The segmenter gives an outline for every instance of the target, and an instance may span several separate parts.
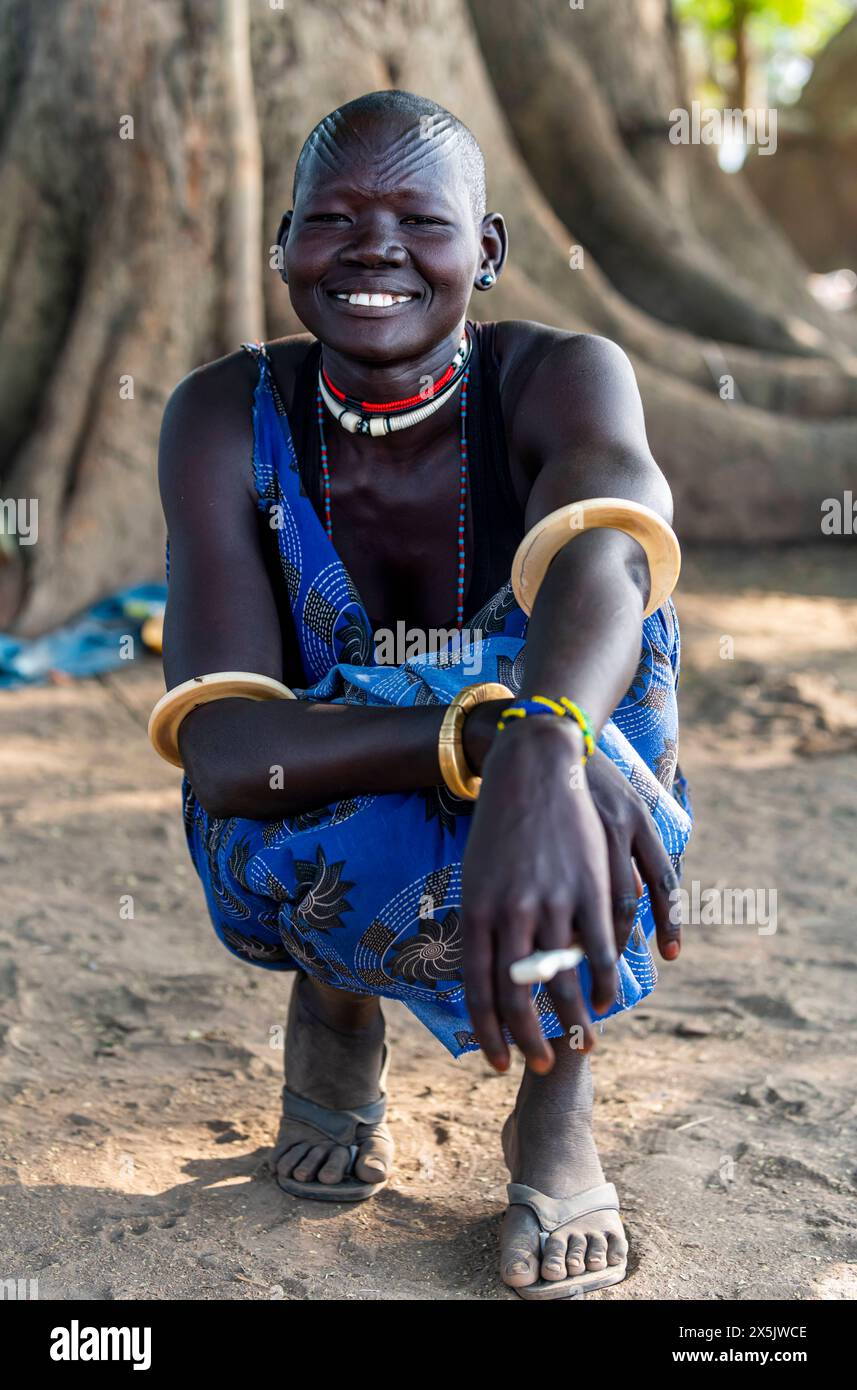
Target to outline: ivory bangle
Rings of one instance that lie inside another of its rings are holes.
[[[224,671],[194,677],[169,690],[158,700],[151,713],[148,725],[148,736],[156,752],[173,766],[183,767],[178,747],[178,733],[181,722],[194,708],[210,701],[233,697],[261,700],[297,698],[288,687],[271,677],[250,672]]]
[[[643,504],[616,498],[594,498],[570,504],[551,513],[536,524],[522,540],[513,559],[511,579],[514,595],[521,608],[529,615],[551,562],[568,541],[590,529],[609,528],[621,530],[638,541],[646,553],[650,571],[650,597],[644,612],[644,618],[656,611],[672,593],[679,576],[681,561],[680,547],[674,531],[660,515]]]
[[[478,797],[482,779],[473,774],[464,755],[462,734],[466,715],[479,704],[488,700],[514,698],[511,691],[500,683],[487,682],[462,688],[455,696],[445,712],[438,739],[438,756],[441,774],[446,785],[453,794],[463,799],[474,800]]]

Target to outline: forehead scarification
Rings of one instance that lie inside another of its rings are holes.
[[[299,187],[307,171],[349,178],[354,189],[369,196],[382,195],[406,186],[416,173],[417,185],[434,170],[433,180],[451,194],[466,190],[472,211],[478,222],[485,214],[485,169],[483,153],[472,132],[458,117],[432,100],[399,89],[368,93],[327,114],[310,132],[298,156],[293,183],[293,201],[297,201]]]
[[[341,175],[352,171],[355,150],[371,171],[371,187],[363,178],[354,180],[355,187],[367,192],[388,192],[407,182],[413,175],[438,166],[444,166],[449,180],[464,145],[461,136],[449,117],[432,117],[428,128],[420,122],[410,122],[396,132],[386,131],[383,119],[370,122],[366,131],[344,118],[336,121],[332,115],[326,118],[316,130],[309,151],[309,165],[315,162],[331,174]]]

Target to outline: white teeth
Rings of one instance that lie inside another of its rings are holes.
[[[392,294],[376,293],[372,294],[362,293],[337,293],[335,297],[356,306],[383,307],[390,307],[394,304],[408,302],[413,296],[405,294]]]

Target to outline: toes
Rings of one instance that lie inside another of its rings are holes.
[[[343,1145],[300,1141],[287,1148],[276,1164],[278,1178],[306,1182],[318,1181],[327,1185],[341,1183],[351,1171],[361,1181],[373,1184],[385,1180],[392,1166],[393,1145],[391,1139],[373,1135],[362,1144],[352,1170],[350,1150]]]
[[[542,1278],[546,1280],[555,1280],[564,1279],[567,1275],[567,1239],[555,1233],[547,1239],[542,1253],[541,1268]]]
[[[627,1259],[628,1249],[628,1243],[624,1236],[616,1233],[609,1233],[607,1237],[607,1262],[609,1266],[619,1265]]]
[[[318,1145],[311,1148],[300,1160],[293,1171],[293,1176],[297,1181],[306,1182],[313,1181],[319,1169],[327,1158],[329,1151],[329,1145]]]
[[[538,1260],[534,1253],[521,1249],[510,1248],[506,1253],[505,1261],[502,1267],[502,1277],[504,1282],[511,1287],[523,1287],[537,1282],[539,1275],[539,1265]]]
[[[501,1230],[501,1275],[503,1282],[512,1287],[523,1287],[537,1282],[539,1278],[539,1243],[538,1226],[532,1213],[521,1207],[513,1207],[506,1213]]]
[[[307,1152],[310,1147],[308,1142],[300,1142],[293,1145],[286,1150],[277,1162],[277,1173],[279,1177],[286,1178],[291,1177],[294,1167]]]
[[[360,1180],[369,1183],[378,1183],[386,1178],[390,1170],[392,1158],[392,1141],[376,1134],[363,1142],[355,1159],[354,1173]]]
[[[337,1145],[329,1154],[327,1158],[318,1171],[318,1181],[327,1184],[335,1184],[341,1182],[349,1163],[350,1153],[348,1149]]]
[[[590,1271],[602,1270],[606,1267],[607,1259],[607,1238],[602,1234],[590,1234],[588,1238],[588,1245],[586,1259],[586,1269]]]
[[[587,1238],[581,1234],[574,1234],[569,1238],[566,1256],[566,1266],[568,1275],[572,1277],[583,1273],[585,1269],[585,1264],[587,1244]]]

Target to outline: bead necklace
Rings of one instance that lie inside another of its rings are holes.
[[[450,383],[441,398],[430,401],[434,410],[461,384],[461,392],[459,412],[460,432],[459,502],[457,520],[456,625],[459,630],[463,627],[464,607],[465,547],[468,482],[468,455],[466,429],[469,371],[469,339],[467,350],[462,371],[457,371],[456,358],[435,389],[439,391],[444,380]],[[329,540],[333,539],[331,504],[331,483],[328,454],[324,431],[324,406],[330,406],[321,369],[316,400],[322,471],[324,524]],[[388,411],[400,405],[408,406],[413,397],[407,401],[375,406],[360,403],[364,409],[383,410]],[[425,418],[418,410],[410,414]],[[388,415],[384,418],[388,421],[397,417]],[[412,419],[406,423],[418,422]]]
[[[327,408],[346,431],[380,437],[412,426],[429,417],[439,409],[458,387],[469,360],[471,345],[469,337],[464,333],[452,362],[437,382],[428,390],[401,400],[380,404],[361,401],[337,389],[319,363],[318,389]]]

